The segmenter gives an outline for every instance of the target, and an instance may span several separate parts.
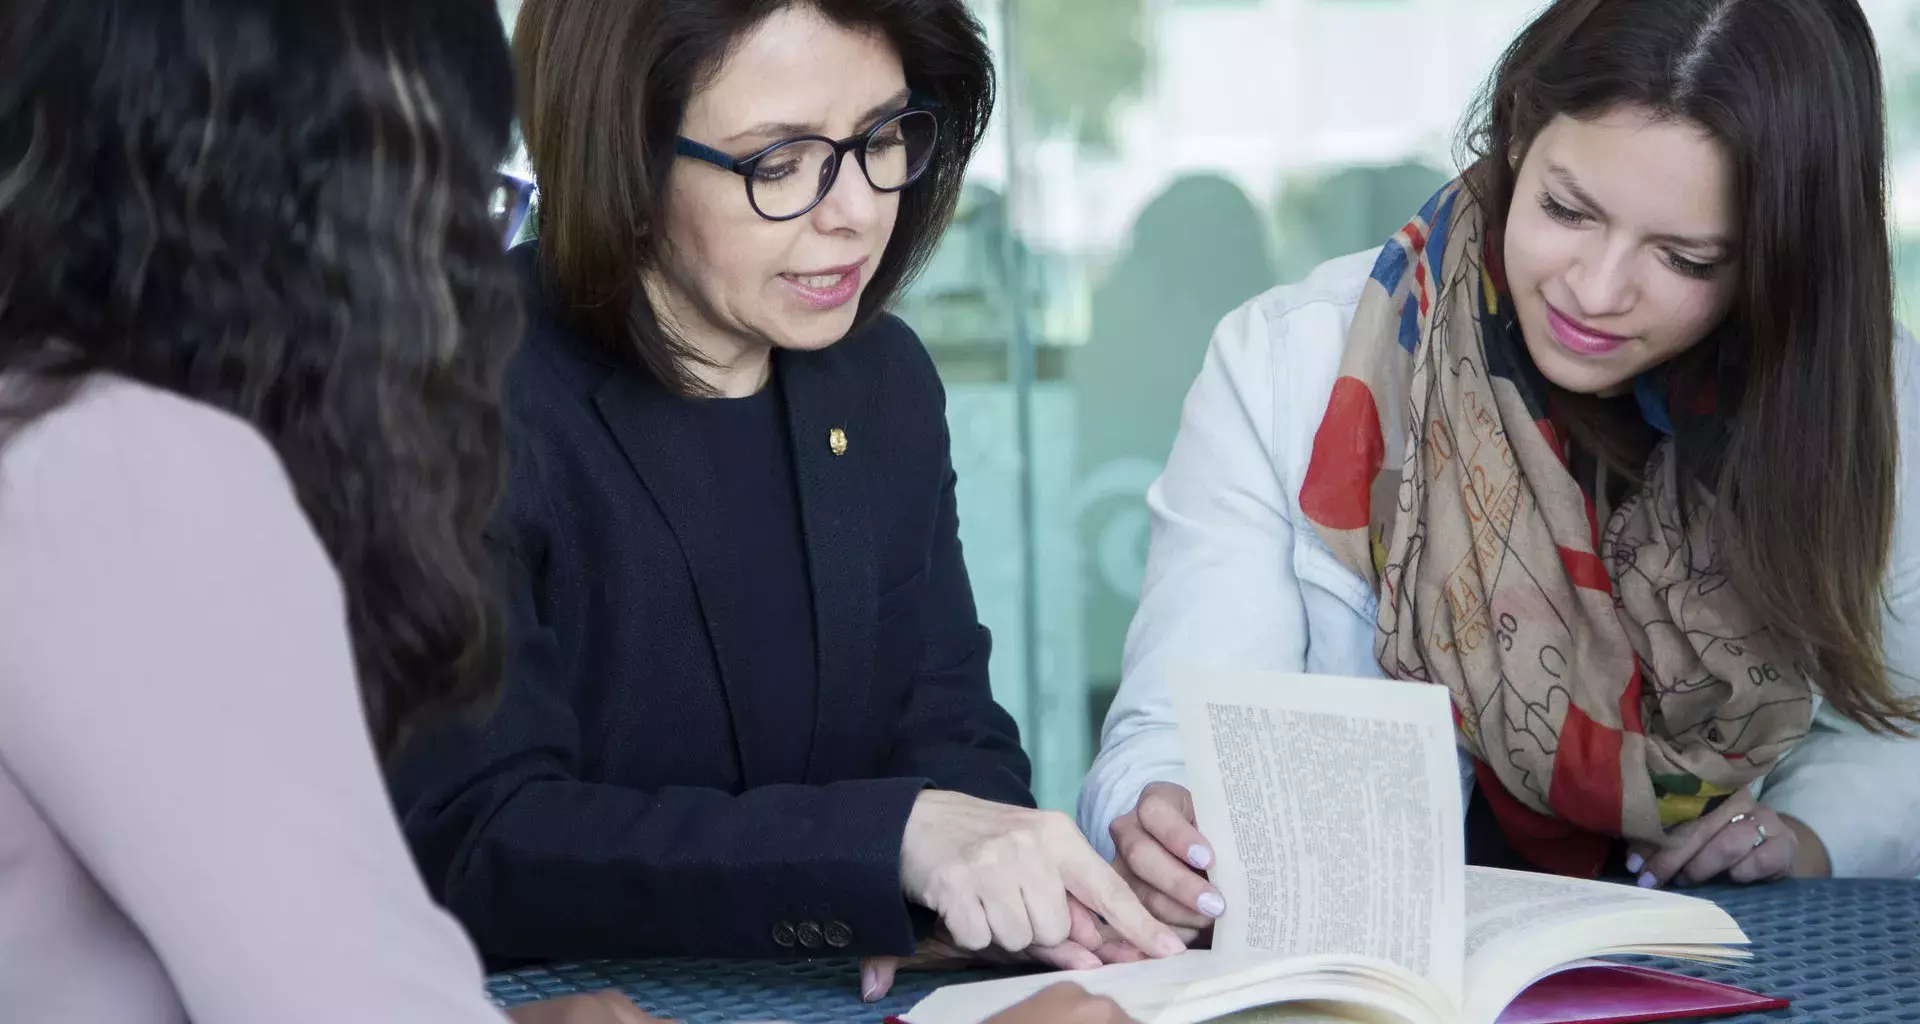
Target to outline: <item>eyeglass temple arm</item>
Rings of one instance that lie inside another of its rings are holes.
[[[676,141],[676,152],[680,155],[700,160],[736,173],[742,173],[741,162],[729,154],[682,137]]]

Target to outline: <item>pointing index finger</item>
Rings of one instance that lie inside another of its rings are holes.
[[[1185,951],[1185,945],[1173,931],[1150,914],[1127,885],[1105,860],[1083,844],[1082,849],[1074,851],[1061,865],[1062,880],[1070,893],[1089,909],[1102,916],[1113,930],[1140,949],[1156,956],[1171,956]]]

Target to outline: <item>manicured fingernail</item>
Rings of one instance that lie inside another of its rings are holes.
[[[1218,892],[1209,891],[1202,894],[1198,899],[1196,905],[1200,912],[1212,918],[1217,918],[1223,914],[1225,909],[1224,899]]]
[[[862,969],[862,995],[863,1001],[871,1003],[878,998],[879,983],[876,970],[870,967]]]
[[[1187,853],[1187,861],[1197,870],[1205,870],[1210,866],[1212,859],[1212,853],[1205,845],[1195,844],[1190,847]]]
[[[1643,857],[1636,853],[1630,853],[1627,857],[1625,862],[1628,872],[1638,874],[1644,866],[1645,861]]]
[[[1072,969],[1081,970],[1092,970],[1103,966],[1101,959],[1096,955],[1090,952],[1082,952],[1074,957],[1074,964]]]
[[[1651,889],[1657,887],[1659,883],[1657,877],[1650,872],[1642,872],[1638,877],[1636,883],[1638,887]]]
[[[1185,952],[1187,947],[1177,936],[1169,933],[1155,944],[1155,952],[1162,957],[1177,955]]]

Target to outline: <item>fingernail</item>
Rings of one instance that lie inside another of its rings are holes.
[[[1212,918],[1217,918],[1223,914],[1225,909],[1224,899],[1219,893],[1212,891],[1204,892],[1198,899],[1196,906],[1200,912]]]
[[[1103,966],[1100,957],[1090,952],[1084,952],[1075,957],[1075,964],[1073,969],[1080,970],[1092,970]]]
[[[1625,861],[1628,872],[1637,874],[1641,871],[1645,863],[1644,857],[1636,853],[1630,853],[1627,857]]]
[[[1174,956],[1185,952],[1187,947],[1177,936],[1167,933],[1155,945],[1155,952],[1162,957]]]
[[[1206,846],[1199,844],[1191,845],[1187,853],[1187,861],[1197,870],[1205,870],[1210,866],[1212,859],[1212,853]]]
[[[862,969],[862,995],[863,1001],[870,1003],[876,1000],[879,984],[876,970],[870,966]]]
[[[1647,889],[1656,888],[1659,883],[1657,877],[1650,872],[1642,872],[1638,877],[1636,883],[1638,887]]]

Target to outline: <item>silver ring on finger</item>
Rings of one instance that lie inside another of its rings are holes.
[[[1729,819],[1727,825],[1736,825],[1746,821],[1754,820],[1751,815],[1743,812],[1744,813],[1738,813]]]
[[[1763,824],[1756,824],[1756,836],[1752,843],[1752,848],[1756,849],[1766,842],[1771,836]]]

